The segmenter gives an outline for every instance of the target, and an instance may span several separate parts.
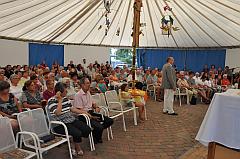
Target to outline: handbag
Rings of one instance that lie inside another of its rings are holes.
[[[197,98],[194,96],[193,96],[190,102],[191,105],[196,105],[197,103]]]
[[[55,139],[55,135],[51,134],[45,136],[43,136],[39,138],[40,140],[40,142],[45,143],[46,143]]]

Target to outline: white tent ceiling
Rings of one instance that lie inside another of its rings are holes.
[[[107,36],[105,36],[105,10],[103,0],[0,0],[0,38],[27,41],[60,43],[65,44],[105,46],[120,47],[130,47],[132,44],[132,37],[131,37],[133,21],[133,6],[134,0],[111,0],[111,13],[109,14],[110,22],[110,27]],[[157,48],[219,48],[217,47],[226,48],[240,47],[240,0],[143,0],[143,6],[141,16],[141,23],[147,23],[141,29],[144,35],[140,35],[140,47]],[[161,20],[164,13],[163,6],[169,5],[172,9],[172,13],[174,20],[174,25],[180,28],[180,30],[172,33],[170,36],[162,35],[161,24]],[[119,27],[120,32],[119,36],[115,35]],[[101,29],[98,28],[102,25]]]

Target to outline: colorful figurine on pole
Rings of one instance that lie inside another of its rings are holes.
[[[174,25],[174,20],[171,14],[172,10],[173,9],[168,6],[165,6],[164,9],[165,13],[164,11],[164,15],[162,19],[161,20],[162,25],[161,27],[163,36],[164,35],[168,35],[168,38],[172,33],[172,29],[173,31],[177,31],[180,29],[177,27],[172,26]]]

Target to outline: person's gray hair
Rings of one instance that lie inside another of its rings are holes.
[[[13,74],[10,76],[10,80],[11,80],[16,77],[18,77],[18,75],[17,74]]]
[[[169,61],[175,59],[172,57],[168,57],[167,60],[168,63]]]
[[[62,83],[66,84],[68,80],[69,81],[71,80],[69,79],[71,78],[65,77],[63,78],[62,79]]]

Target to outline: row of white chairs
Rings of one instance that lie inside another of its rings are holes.
[[[186,92],[188,92],[186,88],[185,87],[185,91],[182,91],[178,88],[177,88],[174,94],[174,96],[176,96],[179,100],[179,105],[182,106],[182,97],[186,97],[187,104],[189,105],[190,103],[189,98],[189,94]],[[152,84],[148,84],[147,87],[147,89],[146,89],[150,96],[153,96],[155,101],[156,101],[156,95],[157,97],[156,92],[156,88],[158,87]]]
[[[72,154],[71,150],[70,137],[67,128],[65,124],[59,121],[52,121],[47,108],[46,106],[47,121],[43,109],[39,108],[39,109],[28,110],[17,114],[17,118],[19,123],[20,130],[17,134],[16,141],[15,140],[9,118],[1,117],[0,120],[0,129],[2,136],[0,139],[0,153],[11,152],[17,150],[29,154],[25,158],[27,159],[32,157],[37,156],[38,159],[42,159],[42,154],[47,151],[59,145],[66,143],[68,144],[69,154],[70,158],[72,159]],[[122,105],[116,91],[114,89],[113,91],[109,91],[104,94],[99,94],[93,95],[94,101],[102,108],[103,114],[112,118],[116,118],[122,115],[123,125],[123,130],[126,131],[126,125],[125,121],[124,114],[132,110],[134,114],[134,124],[137,125],[136,112],[137,107],[134,106],[130,107],[126,107]],[[52,134],[56,136],[55,140],[50,143],[46,144],[41,141],[41,137],[42,137]],[[65,133],[64,135],[54,132],[54,126],[63,126]],[[91,151],[95,150],[94,142],[92,133],[90,133],[89,138],[90,143]],[[113,139],[113,135],[111,126],[107,130],[108,140]],[[91,127],[90,119],[87,115],[81,114],[85,117],[88,126]],[[34,150],[34,152],[25,150],[22,149],[24,143],[25,148],[26,147]],[[17,143],[19,143],[19,148],[17,147]],[[63,111],[70,111],[69,109]]]

